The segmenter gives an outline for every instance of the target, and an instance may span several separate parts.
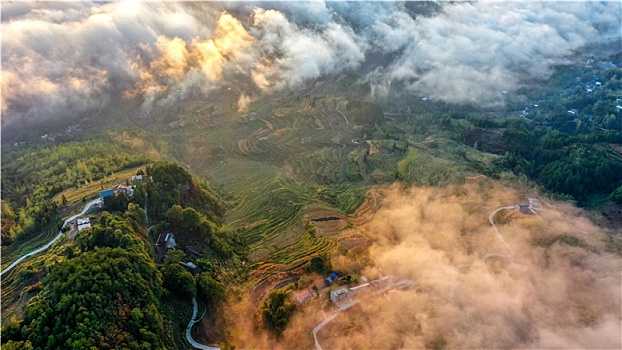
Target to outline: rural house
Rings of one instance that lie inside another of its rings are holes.
[[[348,297],[348,288],[344,286],[342,286],[330,292],[330,297],[333,302],[336,302],[345,298]]]
[[[99,192],[101,202],[102,201],[103,201],[105,197],[113,196],[115,192],[114,189],[107,189],[109,190],[104,190]]]
[[[517,203],[514,208],[515,210],[525,214],[531,214],[531,210],[529,204],[523,204]]]

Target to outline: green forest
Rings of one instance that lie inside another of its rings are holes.
[[[143,141],[141,133],[127,134],[121,140],[111,133],[100,133],[66,142],[43,143],[30,147],[3,147],[2,152],[3,166],[1,171],[2,183],[2,245],[7,245],[16,240],[26,240],[51,227],[56,229],[59,221],[57,210],[59,205],[64,203],[54,203],[53,196],[70,188],[79,189],[87,184],[100,182],[115,173],[124,169],[136,167],[148,163],[148,159],[145,154],[157,153],[156,146]],[[127,147],[128,144],[140,145],[140,147]]]
[[[164,331],[169,321],[163,306],[166,300],[189,300],[196,296],[204,306],[214,309],[224,299],[223,268],[220,264],[213,264],[210,259],[195,259],[185,255],[182,249],[174,251],[163,264],[155,264],[153,252],[153,236],[148,233],[147,217],[142,207],[134,202],[145,201],[137,196],[126,202],[122,212],[115,208],[115,214],[103,211],[94,227],[78,232],[73,245],[67,245],[59,262],[51,267],[42,284],[41,291],[28,302],[22,320],[12,319],[2,330],[2,347],[8,349],[23,349],[34,348],[51,349],[66,348],[169,349],[177,346]],[[185,169],[170,163],[156,162],[147,167],[146,175],[154,179],[147,183],[145,193],[154,210],[148,219],[158,227],[174,229],[180,233],[205,235],[205,239],[193,243],[212,252],[212,259],[226,261],[236,254],[243,255],[241,242],[233,237],[233,232],[222,224],[224,206],[212,191],[200,184]],[[202,273],[194,276],[179,264],[192,259],[202,268]]]

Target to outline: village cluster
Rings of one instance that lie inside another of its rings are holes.
[[[369,292],[383,290],[381,289],[389,286],[392,279],[389,275],[381,278],[370,281],[364,276],[360,276],[361,283],[359,285],[352,287],[342,285],[330,291],[330,298],[340,309],[344,305],[352,304],[354,302],[351,298],[360,294],[365,294]],[[307,288],[297,292],[293,295],[293,299],[300,305],[304,305],[311,301],[318,293]],[[324,279],[324,286],[328,288],[341,284],[344,280],[344,278],[339,276],[333,271],[329,276]]]
[[[104,209],[104,201],[106,197],[110,197],[123,192],[127,198],[131,198],[134,190],[133,187],[139,180],[141,182],[146,178],[142,175],[136,175],[131,177],[131,186],[120,184],[115,187],[103,190],[99,192],[99,202],[90,207],[88,213],[99,210]],[[156,247],[158,254],[162,261],[167,251],[176,249],[177,245],[173,232],[167,233],[160,233],[156,241]],[[68,237],[74,237],[77,232],[91,227],[91,222],[88,216],[76,218],[71,224],[71,228]],[[178,263],[194,276],[202,272],[201,268],[191,261]],[[204,256],[200,252],[200,247],[189,246],[185,250],[187,254],[201,258]]]
[[[387,276],[370,281],[364,276],[361,276],[359,285],[352,287],[342,285],[330,291],[330,299],[340,308],[355,303],[351,298],[361,294],[367,294],[370,292],[381,292],[391,284],[392,277]],[[540,210],[540,202],[538,198],[526,197],[528,203],[520,202],[515,204],[514,210],[521,213],[529,215],[534,214],[534,210]],[[294,299],[301,305],[305,305],[318,294],[307,288],[294,294]],[[325,287],[330,287],[336,284],[341,284],[345,277],[341,277],[336,273],[332,271],[330,275],[324,278],[324,283]],[[412,284],[414,282],[407,280],[402,280],[395,284],[395,287]]]
[[[125,193],[127,198],[131,198],[133,191],[133,187],[120,184],[117,187],[103,190],[99,192],[99,203],[90,207],[89,212],[95,211],[103,208],[104,204],[104,198],[109,197],[121,192]],[[78,217],[75,221],[70,223],[72,232],[68,235],[72,238],[75,234],[75,233],[91,227],[91,225],[89,217]],[[138,181],[143,181],[143,175],[136,175],[131,177],[132,184],[134,184]]]

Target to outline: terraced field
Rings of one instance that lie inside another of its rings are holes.
[[[348,112],[348,101],[366,94],[366,87],[353,76],[344,74],[310,81],[304,88],[261,97],[249,104],[245,110],[238,110],[237,99],[241,93],[252,94],[229,88],[210,93],[210,99],[199,99],[185,102],[180,113],[161,113],[166,123],[154,127],[168,139],[169,152],[196,174],[213,181],[230,197],[226,221],[244,237],[249,248],[250,270],[256,269],[250,283],[255,284],[270,276],[299,267],[316,254],[337,250],[361,249],[371,242],[356,224],[357,217],[349,217],[364,203],[366,191],[374,184],[392,182],[399,178],[409,183],[433,184],[454,182],[464,172],[469,172],[467,161],[454,146],[446,143],[437,145],[424,144],[408,146],[404,132],[368,135],[371,125],[357,125]],[[413,129],[404,116],[394,116],[390,113],[385,117],[403,120],[391,122],[412,133]],[[314,213],[331,212],[335,220],[315,221]],[[422,105],[418,125],[424,125],[429,106]],[[317,228],[316,236],[311,238],[307,230],[311,221]],[[373,210],[372,204],[362,210]]]
[[[1,292],[2,308],[2,324],[14,315],[19,316],[25,305],[32,297],[36,295],[41,287],[41,282],[44,276],[49,270],[51,266],[63,259],[62,253],[67,243],[67,239],[63,237],[56,242],[45,254],[36,255],[30,258],[6,273],[2,277],[2,288]]]

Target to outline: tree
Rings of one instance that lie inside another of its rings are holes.
[[[280,337],[287,326],[290,317],[295,307],[295,306],[288,301],[286,292],[281,290],[272,290],[269,294],[267,299],[263,301],[260,307],[264,325],[274,333],[278,337]]]
[[[159,308],[162,291],[160,275],[149,257],[144,243],[137,252],[119,248],[104,248],[82,253],[73,258],[69,257],[62,262],[55,265],[46,279],[41,293],[30,300],[24,312],[22,321],[17,325],[12,322],[3,331],[2,342],[13,341],[16,346],[7,348],[28,348],[29,342],[34,348],[49,349],[85,349],[96,348],[139,349],[138,344],[149,349],[163,349],[163,320]]]
[[[330,261],[324,256],[325,257],[319,256],[312,258],[307,264],[307,270],[310,272],[315,272],[321,275],[323,275],[327,273],[331,266],[330,265]]]
[[[619,186],[616,190],[611,193],[609,197],[610,200],[620,204],[622,204],[622,186]]]
[[[323,259],[320,257],[313,257],[307,264],[307,270],[311,272],[315,272],[321,275],[325,274],[325,268]]]
[[[197,290],[193,276],[180,265],[177,263],[169,263],[164,266],[162,271],[163,279],[163,286],[168,290],[184,298],[190,299],[196,296]]]
[[[223,284],[216,279],[208,272],[202,272],[197,278],[197,293],[198,297],[206,303],[210,307],[215,307],[218,303],[224,299],[225,290]]]
[[[127,209],[129,201],[124,191],[119,191],[119,192],[111,196],[104,197],[104,204],[108,210],[113,212],[116,211],[123,212]]]

